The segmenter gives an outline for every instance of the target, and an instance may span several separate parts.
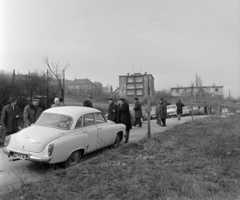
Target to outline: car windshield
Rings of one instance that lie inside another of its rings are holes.
[[[41,115],[35,124],[36,125],[40,126],[44,126],[51,127],[59,129],[69,130],[71,126],[73,120],[72,117],[66,115],[50,113],[42,113]]]
[[[175,109],[177,107],[173,105],[174,106],[167,106],[167,109]]]

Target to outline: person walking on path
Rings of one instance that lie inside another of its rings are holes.
[[[166,126],[167,111],[167,107],[166,104],[162,98],[161,97],[159,104],[157,108],[157,114],[159,118],[160,119],[162,124],[159,124],[164,127]]]
[[[183,111],[184,104],[180,101],[182,100],[180,100],[176,103],[177,109],[177,114],[178,120],[181,120],[181,118]]]
[[[60,100],[57,96],[54,100],[54,104],[52,104],[51,108],[64,106],[65,105],[61,102],[60,101]]]
[[[86,100],[83,102],[83,106],[86,107],[92,107],[93,108],[92,100],[91,102],[92,96],[90,95],[88,95]]]
[[[7,136],[17,132],[18,130],[18,123],[20,111],[19,107],[15,104],[17,104],[17,98],[13,98],[9,100],[9,104],[3,107],[2,112],[1,118],[2,128],[5,131],[6,135]]]
[[[135,107],[133,108],[135,111],[135,121],[134,126],[138,125],[136,124],[138,123],[140,128],[141,127],[142,127],[141,119],[142,117],[142,110],[141,105],[138,100],[138,98],[136,98],[134,99],[135,103]]]
[[[125,144],[126,143],[128,143],[130,133],[130,129],[132,129],[131,116],[129,108],[129,104],[127,102],[126,103],[124,98],[121,98],[119,101],[120,106],[119,107],[119,120],[121,121],[118,121],[126,126]]]
[[[42,113],[42,109],[38,107],[39,103],[39,99],[35,98],[33,98],[31,103],[24,108],[23,116],[24,120],[24,127],[32,126],[30,125],[34,123],[35,123],[41,114]]]
[[[114,103],[113,98],[109,98],[108,102],[109,101],[108,115],[107,119],[115,122],[116,124],[117,122],[117,118],[118,106]]]

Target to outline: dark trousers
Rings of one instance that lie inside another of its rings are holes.
[[[134,125],[135,127],[138,123],[140,127],[142,127],[141,118],[135,118],[135,122]]]
[[[162,125],[165,126],[166,126],[166,118],[161,118]]]
[[[125,143],[128,143],[129,138],[130,130],[126,130]]]

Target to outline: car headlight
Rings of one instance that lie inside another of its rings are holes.
[[[48,148],[48,155],[51,156],[54,148],[54,144],[50,144]]]
[[[10,141],[11,137],[11,135],[5,137],[4,146],[7,147]]]

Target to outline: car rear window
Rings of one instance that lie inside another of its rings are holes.
[[[58,114],[52,113],[42,113],[41,115],[35,124],[36,125],[40,126],[44,126],[56,128],[61,129],[68,130],[72,127],[71,126],[73,120],[72,117],[65,115]]]

